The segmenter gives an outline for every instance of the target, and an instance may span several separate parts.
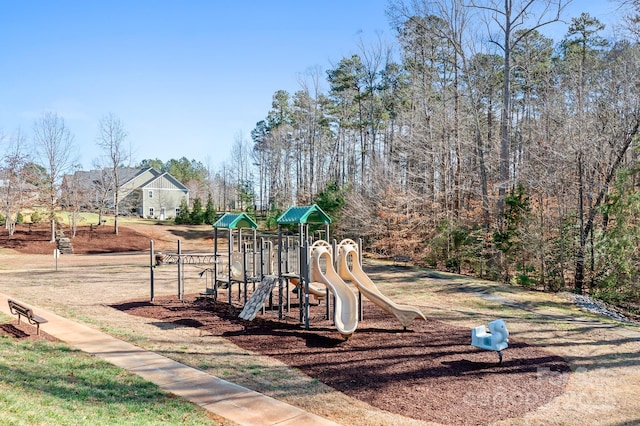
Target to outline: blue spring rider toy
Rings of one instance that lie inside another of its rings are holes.
[[[504,319],[498,319],[488,323],[489,332],[488,333],[484,325],[478,326],[472,329],[472,338],[471,345],[482,349],[496,351],[499,357],[499,364],[502,364],[502,351],[508,347],[508,338],[509,334]]]

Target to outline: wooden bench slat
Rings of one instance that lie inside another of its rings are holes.
[[[47,323],[48,321],[48,320],[40,316],[34,314],[32,317],[32,318],[34,322],[42,324],[43,323]]]

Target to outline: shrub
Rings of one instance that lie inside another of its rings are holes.
[[[200,198],[196,197],[193,202],[193,207],[191,212],[189,216],[189,223],[197,225],[203,224],[205,221],[205,213],[202,208],[202,203]]]
[[[175,224],[188,224],[190,221],[190,215],[187,203],[185,198],[183,198],[179,207],[179,211],[174,220]]]
[[[204,215],[204,220],[206,224],[213,225],[216,221],[217,213],[214,206],[211,194],[210,192],[208,195],[205,212]]]
[[[278,209],[274,206],[272,206],[266,215],[266,220],[265,224],[266,228],[270,230],[273,229],[277,229],[277,219],[282,213],[282,211]]]
[[[42,220],[42,218],[39,212],[38,211],[34,211],[31,215],[30,218],[31,222],[36,224],[41,222]]]

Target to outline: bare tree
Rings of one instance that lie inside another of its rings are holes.
[[[26,177],[26,164],[28,160],[28,154],[24,152],[24,135],[19,131],[9,139],[9,146],[5,154],[0,160],[0,203],[5,219],[5,226],[10,236],[14,234],[17,216],[21,209],[25,207],[28,200]]]
[[[91,186],[86,183],[80,176],[81,164],[73,164],[74,174],[65,175],[63,179],[61,195],[63,204],[66,209],[72,234],[70,238],[75,238],[77,233],[78,225],[81,219],[80,214],[82,207],[88,204],[91,197]]]
[[[90,185],[91,191],[91,203],[98,211],[98,221],[97,225],[101,225],[103,222],[103,217],[111,204],[111,198],[112,178],[110,170],[106,169],[104,164],[98,159],[94,159],[93,165],[94,169],[93,171],[89,173],[91,181]]]
[[[233,165],[235,170],[236,200],[240,209],[244,209],[253,205],[253,194],[252,187],[253,183],[251,167],[251,153],[249,145],[243,138],[242,134],[238,133],[235,137],[235,141],[231,153]]]
[[[55,211],[59,203],[59,186],[64,175],[73,164],[72,156],[74,144],[74,139],[63,118],[52,112],[45,112],[40,118],[36,120],[33,127],[35,151],[47,173],[44,194],[51,224],[51,242],[55,241],[56,228]]]
[[[128,146],[124,146],[127,134],[121,121],[114,115],[110,113],[100,119],[99,126],[99,133],[97,139],[97,144],[104,152],[106,158],[105,162],[109,171],[114,207],[114,234],[118,234],[118,205],[120,201],[120,181],[118,173],[118,169],[128,160]]]
[[[490,36],[490,42],[498,46],[503,53],[503,80],[500,140],[499,189],[497,205],[497,217],[501,218],[504,208],[504,199],[510,180],[510,169],[509,165],[511,140],[511,103],[512,93],[511,88],[512,66],[511,54],[516,46],[533,31],[559,20],[561,13],[570,0],[544,0],[540,1],[528,0],[474,0],[471,5],[487,12],[489,17],[490,34],[494,24],[499,30],[497,36]]]

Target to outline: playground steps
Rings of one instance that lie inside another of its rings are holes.
[[[258,312],[263,306],[265,301],[278,281],[275,276],[267,275],[262,280],[255,291],[246,303],[242,311],[239,315],[240,318],[250,321],[254,319]]]
[[[61,254],[72,254],[74,253],[72,244],[70,238],[66,237],[63,232],[60,230],[56,232],[56,238],[57,248]]]

